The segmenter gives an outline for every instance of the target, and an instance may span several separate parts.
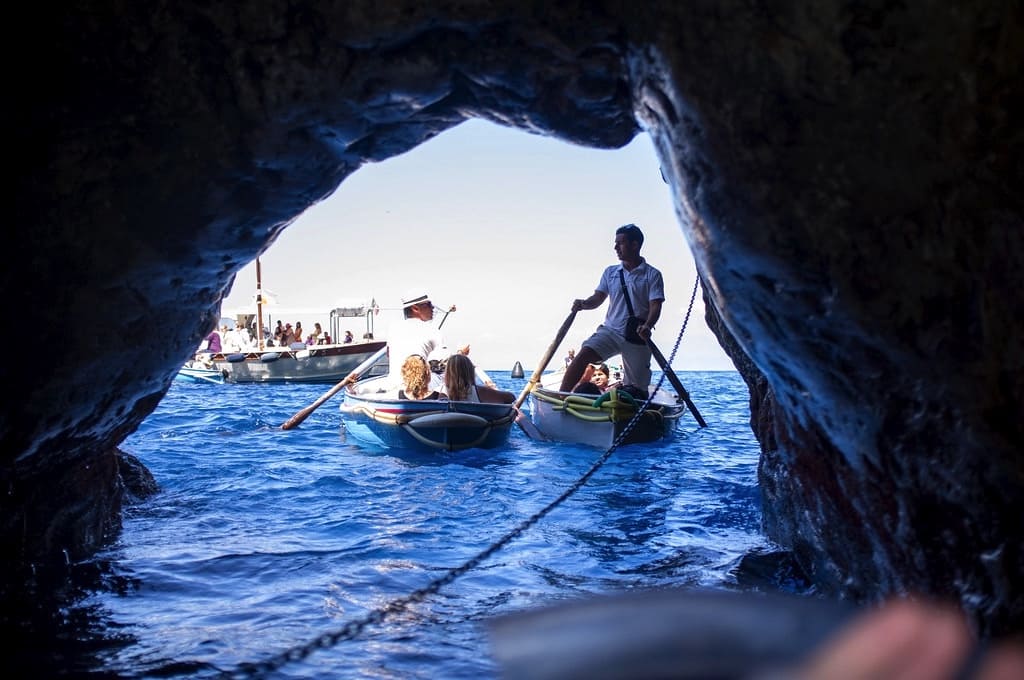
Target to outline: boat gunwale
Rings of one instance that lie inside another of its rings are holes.
[[[288,347],[268,347],[262,350],[254,349],[240,350],[236,352],[224,351],[213,353],[200,352],[200,354],[207,354],[210,360],[215,362],[236,363],[229,361],[228,357],[239,354],[244,355],[245,361],[259,361],[261,356],[268,354],[277,354],[281,358],[298,358],[297,354],[303,352],[310,352],[305,358],[312,358],[318,356],[334,356],[377,351],[388,344],[384,340],[373,340],[371,341],[347,343],[336,343],[321,345],[308,345],[301,349],[292,349]]]

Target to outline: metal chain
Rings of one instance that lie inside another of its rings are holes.
[[[256,677],[279,669],[289,663],[301,661],[317,650],[330,648],[343,641],[354,639],[370,625],[382,623],[391,616],[405,611],[412,605],[423,601],[482,563],[521,535],[584,486],[595,473],[599,470],[635,427],[665,379],[663,371],[655,389],[627,424],[608,450],[603,453],[582,476],[554,500],[477,555],[424,586],[373,611],[361,618],[351,621],[338,630],[320,635],[309,642],[289,649],[260,662],[245,663],[232,670],[223,672],[220,677],[243,678]],[[699,280],[698,274],[684,320],[668,361],[670,365],[681,341],[691,313]]]
[[[695,280],[687,310],[681,328],[668,359],[669,366],[675,356],[687,326],[694,305],[696,293],[700,283],[700,276],[698,272]]]
[[[604,457],[601,462],[614,450],[619,446],[621,442],[635,427],[643,413],[647,410],[654,397],[661,388],[665,379],[665,373],[663,370],[661,376],[656,384],[654,389],[624,428]],[[682,325],[671,352],[667,360],[669,367],[675,357],[688,323],[692,310],[700,280],[698,273],[694,284],[689,303]]]

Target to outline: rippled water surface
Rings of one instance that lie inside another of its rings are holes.
[[[273,666],[273,677],[482,678],[500,674],[489,647],[487,623],[493,617],[564,598],[629,588],[689,585],[736,588],[733,572],[741,555],[768,546],[759,528],[759,493],[756,481],[757,445],[748,426],[747,390],[735,372],[684,372],[679,375],[710,427],[701,431],[688,416],[672,441],[617,449],[583,487],[494,554],[424,597],[408,597],[474,558],[571,488],[604,453],[593,449],[533,441],[515,427],[505,449],[433,454],[368,449],[344,436],[336,395],[293,431],[280,431],[279,425],[321,395],[329,385],[196,385],[175,383],[159,407],[121,447],[143,461],[161,485],[159,494],[126,511],[123,534],[99,560],[107,575],[79,604],[102,636],[122,641],[101,648],[95,672],[118,677],[212,677],[223,671],[245,675],[247,665],[272,662],[293,647],[299,659]],[[498,385],[518,393],[525,383],[493,370]],[[319,637],[325,648],[305,648]]]

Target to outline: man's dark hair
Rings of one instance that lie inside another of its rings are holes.
[[[619,227],[616,231],[616,234],[624,234],[628,240],[637,242],[642,246],[644,240],[644,236],[640,228],[631,223]]]

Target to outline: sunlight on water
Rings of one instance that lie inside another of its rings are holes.
[[[340,396],[326,403],[295,430],[283,431],[277,426],[321,395],[328,385],[193,385],[176,383],[158,409],[121,448],[139,457],[157,478],[162,492],[127,512],[122,536],[98,562],[109,563],[108,587],[96,588],[83,602],[108,637],[125,636],[128,644],[101,652],[97,669],[127,677],[209,674],[262,660],[332,632],[423,587],[480,553],[557,498],[589,469],[604,452],[577,446],[537,442],[515,429],[503,450],[432,454],[365,449],[345,437],[338,410]],[[413,678],[496,677],[484,624],[494,616],[568,597],[624,589],[688,585],[737,588],[732,572],[742,554],[768,545],[761,532],[756,470],[758,447],[748,427],[747,391],[736,372],[679,374],[710,427],[701,431],[688,416],[673,441],[619,448],[585,486],[506,547],[435,593],[333,645],[287,665],[282,677],[373,676]],[[491,371],[500,386],[518,392],[525,382]]]

